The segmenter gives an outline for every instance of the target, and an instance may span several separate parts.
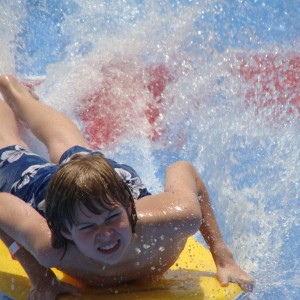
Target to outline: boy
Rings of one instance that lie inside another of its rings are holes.
[[[30,92],[12,77],[0,75],[0,90],[6,102],[0,101],[0,192],[0,233],[3,240],[8,247],[14,246],[12,252],[25,269],[32,283],[29,299],[54,299],[61,293],[77,294],[78,290],[70,285],[57,281],[54,274],[46,268],[55,267],[76,278],[83,283],[92,286],[106,286],[139,279],[151,279],[164,273],[176,260],[183,248],[188,237],[194,234],[199,228],[211,251],[218,269],[218,277],[222,285],[227,285],[229,281],[236,281],[246,290],[252,290],[253,280],[235,262],[230,251],[225,245],[210,204],[209,196],[201,179],[192,165],[186,162],[176,162],[166,169],[165,191],[157,195],[150,195],[133,168],[107,159],[98,151],[92,151],[74,123],[61,113],[35,99]],[[19,134],[15,116],[22,120],[30,129],[47,147],[52,164],[29,151],[28,147]],[[24,247],[16,246],[15,240]]]

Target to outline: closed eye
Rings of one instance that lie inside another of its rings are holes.
[[[84,225],[78,228],[79,232],[80,231],[92,228],[94,225],[92,224],[87,224],[89,225]]]
[[[119,215],[120,217],[120,213],[115,213],[107,217],[106,221],[110,221],[116,219]]]

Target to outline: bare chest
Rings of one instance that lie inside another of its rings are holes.
[[[127,256],[119,263],[115,265],[107,265],[89,258],[81,254],[76,248],[72,249],[72,255],[69,256],[67,261],[62,264],[59,269],[73,277],[90,286],[108,286],[117,285],[125,282],[139,280],[150,280],[162,274],[172,266],[178,257],[184,247],[185,241],[175,241],[162,237],[158,239],[143,241],[143,239],[138,243],[136,243],[130,248]]]

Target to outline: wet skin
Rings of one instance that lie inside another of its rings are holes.
[[[63,234],[67,239],[72,240],[79,250],[87,256],[98,261],[100,261],[109,265],[113,265],[119,262],[125,254],[133,236],[130,223],[126,211],[122,206],[118,206],[108,209],[102,209],[100,214],[91,213],[84,205],[80,205],[76,211],[76,219],[78,222],[72,226],[69,226],[68,230],[63,231]]]

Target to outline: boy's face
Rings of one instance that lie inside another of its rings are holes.
[[[68,239],[73,241],[77,247],[84,255],[101,262],[111,265],[118,263],[122,258],[133,236],[131,226],[125,208],[121,205],[108,209],[101,208],[101,214],[95,214],[90,211],[83,205],[79,205],[76,212],[76,216],[79,224],[75,224],[66,231],[61,232]]]

